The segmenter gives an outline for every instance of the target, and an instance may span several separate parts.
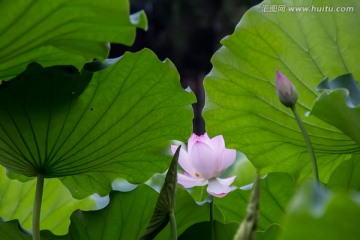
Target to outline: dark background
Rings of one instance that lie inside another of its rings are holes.
[[[174,63],[180,74],[182,86],[185,88],[189,86],[196,95],[198,103],[193,105],[194,113],[195,116],[193,122],[194,132],[199,135],[205,133],[205,123],[201,116],[201,111],[204,104],[204,93],[202,81],[204,77],[211,69],[211,65],[210,60],[215,51],[220,48],[220,40],[233,32],[236,25],[246,11],[251,7],[261,2],[261,0],[131,0],[131,13],[141,10],[145,10],[148,20],[148,31],[137,30],[136,40],[133,46],[129,47],[125,47],[121,45],[112,44],[111,47],[110,57],[116,57],[121,55],[126,51],[138,51],[146,47],[154,51],[161,60],[168,58]]]

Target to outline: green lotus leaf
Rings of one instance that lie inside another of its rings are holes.
[[[210,222],[202,222],[195,224],[188,228],[183,234],[179,236],[178,240],[206,240],[211,239],[211,227]],[[223,224],[219,222],[215,222],[215,232],[216,236],[215,239],[233,239],[234,234],[235,234],[239,224],[235,223]]]
[[[73,212],[78,209],[85,210],[92,210],[97,209],[95,201],[90,197],[80,200],[74,199],[68,189],[57,179],[46,179],[45,182],[43,199],[41,213],[41,228],[51,230],[54,234],[63,235],[67,233],[70,222],[70,217]],[[36,180],[34,179],[25,183],[22,183],[16,180],[9,180],[6,176],[4,167],[0,166],[0,215],[2,219],[7,221],[17,219],[23,228],[29,231],[31,230],[32,208],[35,194]],[[11,239],[20,239],[16,237]],[[4,234],[0,234],[0,236],[4,236]]]
[[[278,224],[272,224],[264,231],[258,231],[256,235],[256,240],[278,240],[278,238],[281,234],[283,230],[283,228]]]
[[[260,179],[260,211],[258,232],[260,236],[264,238],[268,237],[271,239],[280,232],[279,227],[270,227],[275,224],[278,225],[282,223],[286,213],[286,209],[288,204],[296,190],[296,186],[294,181],[288,174],[280,173],[271,173],[264,179]],[[234,190],[225,197],[215,199],[215,219],[217,224],[220,228],[222,233],[231,234],[235,234],[239,225],[245,216],[247,204],[250,197],[250,190]],[[177,194],[175,213],[178,227],[179,239],[183,231],[186,236],[193,231],[192,228],[201,229],[210,229],[207,224],[209,220],[209,202],[203,202],[200,206],[195,203],[191,195],[183,189],[179,187]],[[158,240],[169,239],[170,235],[169,226],[154,239]],[[204,239],[206,239],[206,233],[203,233]],[[203,239],[197,238],[195,234],[193,239]]]
[[[59,177],[76,198],[81,198],[97,192],[104,197],[111,189],[111,183],[114,179],[122,177],[133,183],[145,182],[156,172],[164,172],[172,158],[167,154],[171,139],[186,140],[191,132],[191,120],[193,116],[190,105],[195,99],[193,93],[188,93],[181,88],[177,71],[169,59],[161,63],[149,49],[136,53],[127,53],[112,66],[93,74],[85,71],[80,74],[74,68],[61,66],[44,68],[37,64],[31,64],[22,74],[6,83],[0,90],[0,163],[11,171],[28,176],[34,176],[41,174],[48,178]]]
[[[72,222],[65,239],[80,239],[85,240],[98,239],[101,234],[109,239],[129,239],[130,235],[132,240],[139,238],[143,233],[155,207],[158,194],[155,190],[145,185],[140,185],[135,190],[128,192],[112,192],[110,195],[110,204],[102,210],[89,212],[81,211],[74,212],[71,218]],[[261,236],[274,235],[273,231],[266,229],[276,223],[281,222],[285,214],[284,210],[295,189],[295,184],[293,179],[286,174],[280,173],[274,173],[261,180],[261,185],[260,222],[259,230]],[[224,198],[216,199],[215,218],[217,222],[217,229],[225,234],[234,234],[245,213],[250,191],[240,190],[235,190]],[[192,197],[186,190],[179,186],[176,195],[175,215],[177,223],[177,229],[180,239],[182,233],[186,233],[191,226],[196,226],[200,223],[209,221],[209,213],[210,205],[207,201],[201,204],[197,204]],[[170,238],[170,230],[169,225],[154,238],[157,240],[166,240]]]
[[[14,220],[10,221],[3,221],[1,218],[0,220],[0,235],[2,240],[15,240],[13,239],[20,240],[31,240],[31,236],[20,229],[18,221]]]
[[[260,180],[260,204],[259,208],[260,210],[258,228],[259,231],[264,231],[272,224],[281,224],[283,218],[286,214],[286,208],[294,193],[295,193],[296,187],[294,180],[287,174],[281,173],[271,173],[264,179]],[[250,190],[243,190],[239,189],[232,192],[223,198],[215,199],[216,206],[222,214],[223,218],[222,222],[227,223],[236,222],[241,223],[246,214],[246,209],[250,196]]]
[[[326,77],[331,79],[343,74],[352,73],[355,78],[360,78],[358,63],[360,51],[356,43],[360,41],[360,20],[359,15],[360,3],[355,0],[342,1],[308,0],[301,1],[267,0],[247,11],[233,33],[221,41],[223,46],[215,54],[212,59],[213,68],[204,81],[207,98],[204,115],[207,131],[211,137],[222,133],[229,148],[235,148],[245,154],[261,174],[269,172],[287,172],[300,182],[312,175],[311,161],[302,135],[290,109],[283,106],[276,95],[275,86],[276,70],[279,70],[291,80],[297,89],[299,96],[297,110],[302,117],[316,153],[321,181],[327,182],[333,170],[342,162],[349,159],[352,153],[360,151],[359,147],[353,140],[333,126],[313,116],[306,118],[304,113],[309,112],[318,95],[315,87]],[[334,11],[323,12],[311,11],[311,7],[334,7]],[[335,11],[339,6],[353,9],[346,12]]]
[[[209,221],[210,203],[206,202],[202,204],[197,204],[194,200],[192,196],[184,189],[178,185],[176,196],[175,216],[176,220],[177,230],[178,237],[186,230],[193,225],[197,223]],[[167,240],[171,238],[170,227],[169,223],[155,238],[155,240]],[[221,218],[219,211],[215,210],[215,217],[220,220]]]
[[[355,141],[360,147],[360,89],[357,83],[351,74],[347,74],[336,78],[331,81],[327,79],[320,83],[317,89],[323,92],[318,97],[310,113],[341,130]]]
[[[26,232],[19,226],[19,222],[16,220],[8,221],[4,221],[0,218],[0,235],[2,240],[31,240],[32,238],[30,234]],[[62,236],[58,236],[53,234],[49,231],[48,230],[44,230],[42,231],[41,232],[41,239],[44,240],[69,240],[66,235]]]
[[[92,0],[76,0],[70,1],[62,0],[49,2],[45,0],[34,1],[30,0],[20,1],[2,1],[0,11],[0,79],[16,75],[24,70],[29,63],[36,61],[44,66],[59,65],[74,65],[81,68],[84,63],[94,58],[105,59],[108,54],[108,42],[112,42],[130,45],[134,42],[136,27],[146,29],[147,21],[143,11],[129,16],[129,0],[106,0],[102,1]]]
[[[360,234],[360,229],[358,226],[358,218],[360,214],[360,199],[359,194],[350,194],[340,191],[331,192],[323,189],[319,190],[316,189],[313,184],[307,184],[297,193],[291,202],[287,216],[284,225],[284,233],[281,239],[289,239],[294,240],[307,239],[311,240],[320,239],[336,240],[343,239],[355,240],[359,238]]]
[[[110,193],[110,202],[108,206],[101,210],[95,211],[75,211],[71,217],[71,223],[68,234],[60,237],[55,236],[48,232],[42,230],[41,235],[45,240],[55,239],[78,240],[95,240],[99,239],[118,240],[138,239],[142,236],[151,217],[159,194],[154,189],[144,184],[142,184],[134,190],[129,192],[118,192],[114,191]],[[176,195],[176,200],[177,204],[175,208],[175,212],[177,223],[178,233],[181,234],[192,225],[201,222],[208,221],[209,217],[209,204],[201,205],[196,204],[186,190],[178,188]],[[169,225],[154,238],[157,240],[166,240],[170,239]]]
[[[158,194],[151,188],[145,185],[141,185],[131,192],[110,192],[110,204],[105,208],[103,210],[86,212],[78,211],[74,213],[71,219],[72,223],[69,229],[68,239],[96,240],[97,239],[112,239],[116,240],[125,239],[139,239],[145,229],[153,211]]]
[[[343,189],[360,191],[360,155],[358,154],[354,154],[350,160],[344,162],[336,168],[330,177],[328,184],[328,187],[334,189]]]

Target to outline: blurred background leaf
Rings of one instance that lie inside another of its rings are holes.
[[[356,224],[360,215],[360,197],[359,193],[354,194],[341,191],[336,191],[332,192],[323,189],[319,191],[311,184],[307,184],[297,193],[291,201],[287,217],[285,218],[284,229],[284,233],[281,239],[297,240],[304,239],[314,240],[321,239],[335,240],[344,239],[355,240],[360,238],[360,229]]]

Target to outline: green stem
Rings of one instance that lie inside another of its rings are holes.
[[[171,235],[171,240],[176,240],[177,238],[177,232],[176,221],[175,217],[174,212],[170,212],[169,216],[170,218]]]
[[[309,137],[307,133],[304,125],[296,109],[295,105],[291,107],[291,109],[299,126],[305,140],[308,150],[310,154],[311,159],[313,168],[313,172],[315,180],[315,182],[319,187],[319,177],[317,163],[316,157]]]
[[[40,215],[42,199],[44,183],[44,177],[42,174],[38,174],[37,177],[36,189],[34,203],[33,207],[33,211],[32,226],[33,240],[40,240]]]
[[[215,225],[214,216],[214,200],[213,196],[209,196],[211,197],[210,208],[210,217],[211,233],[211,239],[214,240],[216,239]]]
[[[255,180],[254,180],[252,192],[246,210],[246,214],[240,226],[233,239],[236,240],[245,240],[243,239],[250,240],[255,240],[256,238],[256,234],[258,223],[259,213],[260,191],[260,177],[257,170],[256,175]]]

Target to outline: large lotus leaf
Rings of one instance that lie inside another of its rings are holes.
[[[111,190],[111,182],[116,178],[122,177],[133,183],[145,182],[155,172],[165,172],[171,157],[167,155],[170,140],[175,139],[185,141],[191,133],[191,120],[193,115],[190,104],[194,102],[194,96],[181,88],[177,71],[170,61],[160,62],[150,50],[146,49],[138,53],[127,53],[112,66],[95,73],[90,81],[90,73],[84,71],[79,75],[73,68],[55,67],[43,68],[37,64],[30,64],[26,71],[7,83],[0,91],[0,163],[10,170],[28,176],[35,176],[39,173],[44,174],[46,178],[59,177],[76,198],[81,198],[96,192],[104,196]]]
[[[359,16],[360,2],[355,0],[342,1],[312,0],[266,0],[248,11],[237,26],[234,33],[222,40],[223,47],[212,57],[213,68],[204,81],[207,98],[204,116],[208,133],[212,136],[222,133],[228,146],[243,152],[261,173],[278,171],[290,173],[299,181],[312,175],[310,158],[302,135],[290,109],[283,106],[278,99],[275,90],[275,74],[277,69],[284,73],[296,86],[299,96],[297,108],[304,121],[317,155],[321,181],[326,182],[333,170],[343,161],[349,159],[348,153],[356,152],[360,150],[358,145],[346,135],[334,127],[314,117],[305,118],[305,113],[309,111],[317,96],[316,86],[326,77],[333,78],[351,71],[356,79],[360,77],[358,62],[360,58],[360,49],[357,45],[360,40],[360,20]],[[313,6],[330,7],[349,6],[353,10],[345,12],[330,11],[326,12],[306,11],[304,7],[312,8]]]
[[[341,130],[353,139],[360,147],[360,89],[357,83],[351,74],[347,74],[336,78],[330,82],[327,78],[319,84],[318,89],[322,92],[316,101],[310,113],[326,122],[336,127]]]
[[[0,78],[17,75],[31,62],[36,61],[45,66],[70,64],[80,67],[86,62],[94,58],[103,59],[107,57],[108,51],[107,41],[131,45],[134,40],[136,27],[146,28],[147,22],[143,12],[129,15],[129,0],[75,0],[71,1],[63,0],[52,1],[42,0],[18,0],[16,1],[1,1],[0,14]]]
[[[286,208],[296,189],[295,181],[288,175],[283,173],[271,173],[264,179],[260,179],[260,205],[259,207],[260,211],[258,229],[260,231],[264,231],[272,224],[280,224],[283,218],[286,214]],[[236,222],[241,223],[246,214],[246,209],[250,196],[250,190],[243,190],[239,189],[232,192],[223,198],[215,199],[215,203],[224,218],[222,222],[227,223]]]
[[[314,240],[320,239],[335,240],[343,239],[356,240],[360,238],[360,229],[358,225],[358,222],[360,214],[360,195],[350,194],[340,191],[333,192],[322,190],[321,191],[317,190],[311,185],[305,185],[295,196],[290,205],[288,213],[284,225],[284,234],[281,239],[301,240],[305,239]]]
[[[73,212],[78,209],[85,210],[92,210],[97,208],[95,201],[91,197],[81,200],[73,199],[71,194],[67,188],[57,179],[45,179],[44,190],[41,213],[41,229],[47,229],[58,235],[67,234],[70,223],[70,217]],[[21,225],[24,229],[31,230],[32,222],[32,208],[35,194],[36,180],[29,181],[25,183],[20,182],[16,180],[9,180],[6,176],[4,167],[0,166],[0,214],[1,218],[7,221],[9,220],[18,219]]]

